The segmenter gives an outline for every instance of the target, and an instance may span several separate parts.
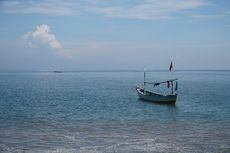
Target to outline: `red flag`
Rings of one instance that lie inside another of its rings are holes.
[[[169,69],[169,71],[171,71],[173,67],[173,65],[172,61],[171,61]]]

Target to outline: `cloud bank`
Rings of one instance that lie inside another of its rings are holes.
[[[98,12],[102,13],[104,15],[111,17],[126,18],[141,19],[152,20],[169,19],[173,18],[173,14],[176,13],[181,13],[184,11],[195,9],[203,6],[206,4],[201,0],[146,0],[142,3],[131,6],[114,6],[102,8],[98,9]]]
[[[140,1],[132,0],[86,0],[82,1],[70,0],[48,0],[38,1],[24,0],[26,1],[13,0],[9,1],[3,0],[0,5],[1,5],[0,12],[5,13],[30,14],[54,15],[55,16],[77,16],[87,14],[95,14],[107,17],[118,18],[141,19],[150,20],[169,19],[174,17],[176,13],[182,13],[190,10],[197,9],[206,5],[205,0],[144,0]]]
[[[45,44],[49,46],[50,48],[54,49],[62,56],[66,57],[70,57],[70,55],[66,52],[63,49],[61,45],[57,39],[56,38],[54,34],[51,34],[51,30],[49,26],[45,24],[39,26],[37,26],[35,31],[29,32],[22,36],[28,41],[29,46],[37,46],[41,44]]]

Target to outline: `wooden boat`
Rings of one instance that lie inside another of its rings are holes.
[[[179,79],[174,79],[168,80],[161,82],[146,82],[145,79],[145,70],[144,73],[144,87],[136,87],[136,90],[140,99],[142,100],[155,102],[165,104],[175,104],[177,99],[177,94],[174,90],[178,90],[177,89],[177,82],[176,82]],[[150,84],[154,85],[154,87],[165,83],[168,84],[168,88],[170,83],[171,85],[171,93],[167,95],[165,95],[151,91],[146,89],[146,84]],[[176,81],[175,87],[175,89],[174,88],[174,81],[175,83]]]
[[[171,95],[164,95],[157,93],[146,90],[142,89],[144,88],[136,87],[137,92],[140,99],[147,101],[158,102],[158,103],[169,104],[175,104],[177,99],[177,94]]]

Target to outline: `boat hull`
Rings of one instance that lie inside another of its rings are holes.
[[[140,99],[142,100],[155,102],[165,104],[175,104],[177,99],[177,94],[173,95],[163,95],[159,94],[149,91],[146,90],[144,93],[144,89],[140,88],[141,87],[136,87],[137,92]]]

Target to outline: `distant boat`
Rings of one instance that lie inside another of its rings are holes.
[[[62,73],[62,71],[52,71],[55,73]]]
[[[177,99],[177,93],[175,92],[177,89],[177,80],[179,79],[172,79],[161,82],[146,82],[145,80],[146,72],[144,69],[144,87],[136,87],[136,90],[140,99],[142,100],[155,102],[165,104],[175,104]],[[158,86],[162,84],[168,84],[168,88],[171,88],[171,93],[166,95],[165,95],[151,91],[146,89],[146,84],[151,84],[155,87],[156,86]],[[174,87],[174,83],[175,85],[175,90]]]

